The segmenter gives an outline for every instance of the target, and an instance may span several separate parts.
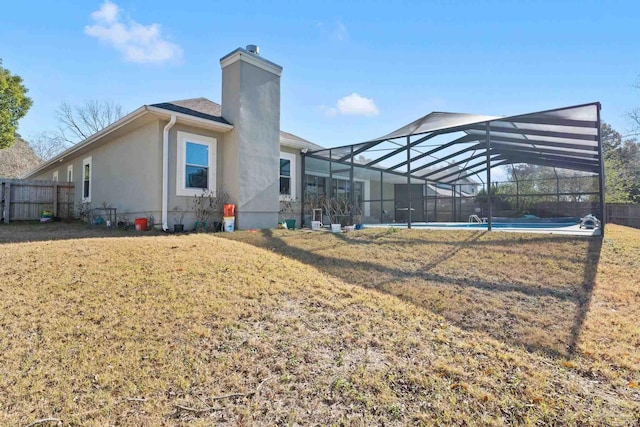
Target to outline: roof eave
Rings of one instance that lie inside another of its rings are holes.
[[[175,112],[152,106],[144,105],[84,140],[78,143],[49,160],[45,162],[37,168],[22,176],[22,179],[28,179],[40,173],[57,162],[61,162],[67,157],[88,146],[96,142],[145,115],[150,113],[168,118],[175,116],[182,123],[202,127],[223,133],[229,132],[233,129],[233,125],[218,122],[188,115],[183,113]]]
[[[323,148],[317,144],[305,140],[303,141],[285,137],[280,136],[280,145],[293,149],[307,150],[309,152],[323,150]],[[301,148],[301,145],[306,146]],[[312,148],[314,147],[320,147],[318,148]],[[305,147],[308,145],[310,147]]]
[[[174,116],[182,123],[203,127],[223,133],[231,131],[234,127],[233,125],[194,116],[187,114],[164,109],[159,107],[149,106],[145,106],[149,112],[169,117]]]
[[[23,179],[28,179],[39,173],[55,163],[63,160],[70,155],[95,142],[128,124],[141,117],[147,113],[147,106],[142,106],[101,130],[82,141],[76,144],[42,164],[37,168],[29,172],[22,176]]]

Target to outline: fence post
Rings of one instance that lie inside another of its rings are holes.
[[[4,220],[5,224],[9,224],[10,220],[10,213],[11,191],[11,187],[10,182],[5,182],[4,201],[5,215]]]
[[[56,181],[53,185],[53,213],[54,217],[58,217],[58,186]]]

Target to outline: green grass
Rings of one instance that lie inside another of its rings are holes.
[[[554,236],[454,231],[370,230],[341,235],[280,230],[213,235],[161,236],[91,230],[67,224],[0,226],[0,291],[0,425],[25,425],[39,418],[55,417],[67,425],[428,425],[441,424],[502,425],[509,424],[628,425],[640,422],[640,330],[636,323],[640,313],[640,230],[611,226],[605,240]],[[245,395],[214,399],[234,392]],[[182,410],[180,406],[208,411]]]

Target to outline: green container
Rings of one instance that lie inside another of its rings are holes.
[[[294,230],[296,227],[296,220],[294,219],[289,219],[285,220],[287,228],[288,229]]]

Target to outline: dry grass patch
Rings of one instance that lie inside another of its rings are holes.
[[[593,346],[590,355],[550,357],[565,350],[554,341],[532,334],[517,312],[533,317],[530,295],[522,290],[531,283],[522,268],[535,269],[535,264],[514,241],[502,241],[506,233],[487,235],[459,234],[449,237],[423,232],[368,232],[343,236],[282,232],[236,233],[233,238],[249,241],[264,249],[210,235],[102,238],[1,244],[0,357],[0,425],[22,425],[47,416],[63,419],[65,425],[258,425],[339,424],[349,425],[462,424],[491,425],[514,424],[630,424],[640,419],[638,390],[621,384],[637,379],[637,367],[624,367],[621,362],[638,356],[630,341],[620,354],[604,360],[602,348]],[[588,332],[600,326],[589,316],[601,286],[599,277],[584,292],[590,305],[581,304],[573,281],[590,243],[578,240],[573,262],[544,258],[560,278],[536,274],[546,297],[588,308],[582,331],[578,332],[574,352],[585,353],[582,347],[611,334]],[[509,276],[490,276],[487,264],[498,260],[499,249],[524,266]],[[481,255],[469,273],[449,260],[465,255],[470,244],[492,249]],[[498,314],[515,317],[513,331],[490,333],[491,316],[497,316],[495,330],[508,322]],[[585,375],[586,364],[600,362],[606,374],[594,379]],[[523,336],[549,351],[531,353],[521,346]],[[424,294],[437,295],[436,285],[447,292],[431,305]],[[461,304],[469,304],[475,326],[462,315]],[[638,298],[629,301],[624,316],[637,312]],[[393,248],[407,248],[408,257],[394,260]],[[633,324],[625,321],[617,319],[623,335]],[[20,228],[0,227],[0,235]],[[554,333],[558,339],[567,339],[567,333]],[[232,393],[243,395],[214,399]],[[503,308],[487,305],[499,301]]]
[[[482,331],[500,340],[559,357],[573,357],[578,348],[594,347],[597,341],[604,351],[598,352],[593,348],[587,352],[610,360],[615,367],[640,368],[639,331],[635,321],[640,313],[640,230],[611,225],[605,239],[555,235],[426,230],[371,229],[363,232],[346,234],[315,233],[311,236],[305,232],[267,231],[256,233],[236,233],[225,237],[267,248],[317,268],[350,283],[385,291],[439,314],[465,329]],[[614,344],[619,349],[612,352],[604,349]]]

